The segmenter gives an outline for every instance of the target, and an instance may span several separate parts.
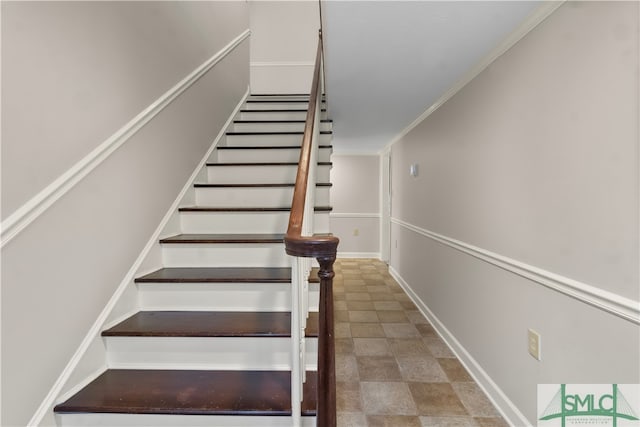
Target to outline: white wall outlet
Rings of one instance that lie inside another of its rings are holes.
[[[410,176],[415,177],[417,177],[419,173],[419,165],[416,163],[410,165]]]
[[[541,360],[541,337],[539,333],[532,329],[528,329],[528,350],[531,355],[537,360]]]
[[[357,228],[353,230],[353,236],[359,236],[359,228],[358,230]]]

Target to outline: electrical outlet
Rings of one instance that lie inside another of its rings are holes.
[[[531,355],[537,360],[541,360],[541,337],[539,333],[532,329],[528,329],[528,350]]]
[[[353,236],[359,236],[359,228],[358,230],[357,228],[353,230]]]

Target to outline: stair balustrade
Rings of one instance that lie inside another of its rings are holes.
[[[311,270],[312,258],[316,258],[320,267],[318,275],[320,282],[317,398],[317,426],[328,427],[336,427],[335,354],[333,304],[333,265],[335,261],[339,239],[331,235],[314,235],[313,221],[314,217],[317,157],[320,133],[321,108],[323,88],[323,55],[322,34],[320,33],[307,115],[287,232],[284,238],[286,253],[292,257],[292,326],[291,331],[292,353],[292,373],[291,377],[292,415],[294,419],[294,425],[299,425],[305,372],[305,335],[304,330],[309,311],[308,297],[309,291],[308,277]]]

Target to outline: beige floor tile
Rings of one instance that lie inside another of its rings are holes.
[[[335,359],[336,378],[338,378],[342,381],[347,382],[359,382],[358,365],[355,356],[351,355],[343,354],[336,354]]]
[[[371,323],[369,322],[379,323],[380,321],[376,312],[377,311],[348,311],[348,321],[353,322],[364,322]]]
[[[433,327],[429,324],[423,323],[418,323],[420,324],[415,324],[416,329],[420,332],[421,336],[426,337],[438,337],[437,333]]]
[[[409,301],[399,301],[400,305],[402,306],[404,310],[417,310],[417,308],[413,302]]]
[[[416,416],[383,415],[368,415],[367,418],[367,423],[368,427],[421,427],[420,419]]]
[[[370,301],[371,297],[369,293],[365,292],[358,292],[356,293],[348,292],[345,294],[346,296],[345,300],[350,301]]]
[[[472,382],[473,378],[469,374],[461,363],[457,359],[453,358],[441,358],[437,360],[440,365],[445,372],[450,382]]]
[[[426,355],[431,356],[431,353],[422,339],[414,338],[401,338],[397,339],[387,339],[392,352],[397,356],[417,356]]]
[[[380,324],[376,323],[350,323],[351,331],[351,336],[359,338],[381,338],[386,337],[385,333]]]
[[[361,393],[364,412],[369,415],[383,414],[392,415],[417,415],[417,408],[407,384],[403,382],[361,382]]]
[[[366,287],[368,292],[373,293],[389,293],[388,287],[385,285],[369,285],[368,283]]]
[[[376,310],[372,301],[346,301],[346,305],[348,310]]]
[[[364,413],[360,412],[337,412],[337,427],[366,427],[366,417]]]
[[[502,418],[490,417],[475,417],[475,421],[479,427],[509,427],[508,423]]]
[[[470,414],[477,417],[498,417],[500,416],[493,405],[479,387],[478,385],[473,382],[466,382],[462,383],[452,383],[453,388],[469,413]]]
[[[408,323],[409,321],[404,311],[377,311],[378,317],[381,323]]]
[[[395,358],[390,356],[357,356],[356,358],[358,366],[359,376],[361,381],[397,381],[402,380],[402,378]]]
[[[339,301],[334,301],[334,311],[346,311],[347,309],[347,302],[343,300],[337,300]]]
[[[350,313],[349,311],[339,310],[335,310],[334,313],[334,322],[349,322],[350,320]]]
[[[422,315],[422,313],[416,310],[411,310],[413,311],[405,311],[406,315],[411,322],[415,324],[427,324],[428,322],[426,318]]]
[[[435,358],[424,355],[422,356],[398,356],[396,360],[401,372],[402,377],[405,381],[418,382],[431,382],[435,383],[448,381],[447,376]]]
[[[374,306],[376,310],[383,311],[389,310],[394,311],[402,311],[403,309],[402,304],[396,301],[374,301]]]
[[[336,383],[336,406],[338,412],[362,412],[362,407],[360,391],[360,382],[344,382],[340,381]]]
[[[467,411],[452,387],[450,383],[409,383],[408,385],[420,415],[437,416],[451,416],[468,415]]]
[[[353,353],[358,356],[391,356],[392,353],[386,338],[353,338]]]
[[[422,427],[478,427],[474,419],[470,417],[420,417]]]
[[[335,350],[336,354],[354,354],[354,344],[352,338],[335,338]]]
[[[389,292],[371,292],[369,291],[370,296],[373,301],[395,301],[395,298],[393,293]]]
[[[447,345],[438,337],[425,337],[424,341],[432,355],[437,358],[455,358],[455,355],[451,351]]]
[[[386,337],[391,338],[413,338],[420,337],[420,334],[414,325],[409,323],[383,323],[382,327],[384,330]]]
[[[350,338],[351,336],[350,323],[342,322],[338,322],[334,323],[334,337],[337,338]]]

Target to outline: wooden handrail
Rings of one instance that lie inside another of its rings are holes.
[[[338,238],[328,235],[302,236],[302,230],[304,217],[306,196],[312,153],[312,146],[316,113],[320,86],[322,57],[322,33],[319,38],[309,103],[300,155],[299,163],[287,232],[284,239],[287,254],[297,257],[317,258],[320,266],[318,275],[320,279],[319,326],[318,353],[317,414],[317,426],[328,427],[336,427],[335,355],[333,305],[333,279],[334,275],[333,266],[337,253]]]

